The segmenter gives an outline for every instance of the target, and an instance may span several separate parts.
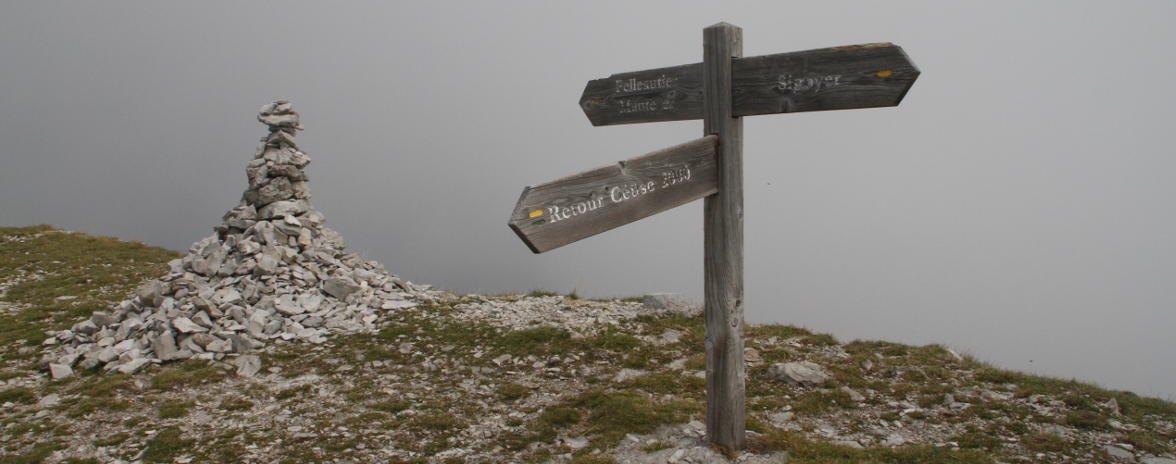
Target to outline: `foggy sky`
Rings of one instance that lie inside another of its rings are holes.
[[[1176,181],[1176,164],[1169,136],[1176,120],[1174,2],[737,2],[430,2],[408,3],[172,2],[25,2],[0,4],[0,226],[48,224],[181,250],[208,234],[245,188],[244,168],[265,128],[254,120],[258,106],[287,97],[304,118],[299,144],[310,155],[313,202],[356,251],[408,279],[465,292],[576,291],[583,296],[624,296],[666,291],[702,298],[702,202],[679,208],[542,255],[533,255],[505,226],[522,188],[700,137],[700,120],[592,128],[576,103],[586,81],[611,74],[701,61],[702,28],[723,20],[744,28],[745,56],[881,41],[900,44],[923,73],[898,108],[745,117],[746,304],[749,322],[784,322],[834,334],[841,340],[882,339],[912,343],[942,343],[1003,367],[1085,380],[1167,398],[1176,397]]]

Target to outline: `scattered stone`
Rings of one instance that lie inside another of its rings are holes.
[[[156,357],[162,361],[169,361],[179,359],[174,334],[169,330],[164,330],[156,337],[153,343],[153,347]]]
[[[1119,405],[1116,399],[1112,397],[1102,405],[1106,408],[1115,416],[1122,416]]]
[[[73,370],[69,365],[53,363],[50,363],[49,366],[51,377],[56,380],[69,377],[73,375]]]
[[[261,370],[261,359],[256,355],[241,355],[231,362],[237,367],[236,375],[244,377],[253,377]]]
[[[135,358],[128,362],[120,365],[117,369],[118,372],[126,374],[133,374],[138,372],[150,363],[150,360],[145,358]]]
[[[385,300],[381,305],[381,309],[386,310],[390,310],[407,309],[415,307],[419,304],[409,301],[405,301]]]
[[[1103,447],[1103,451],[1107,453],[1110,456],[1124,462],[1135,463],[1136,461],[1134,454],[1132,452],[1115,445],[1107,445]]]
[[[454,305],[452,316],[460,320],[475,320],[485,322],[498,327],[509,328],[513,330],[532,329],[538,326],[557,327],[568,330],[577,335],[591,335],[626,320],[652,313],[639,302],[611,301],[569,300],[562,296],[527,296],[511,301],[480,299],[476,301]],[[662,310],[667,314],[675,310]],[[408,285],[417,289],[420,285]]]
[[[647,373],[646,371],[634,369],[627,368],[623,368],[613,377],[612,381],[618,383],[622,382],[638,377]]]
[[[839,389],[846,393],[850,396],[851,400],[855,402],[863,402],[866,398],[861,394],[851,388],[847,386],[843,386]]]
[[[653,340],[654,345],[665,345],[675,343],[677,343],[685,333],[681,331],[673,329],[667,329]]]
[[[812,386],[822,384],[831,379],[831,375],[821,366],[809,361],[798,361],[800,362],[777,363],[769,367],[768,374],[770,378],[793,385],[802,386]]]
[[[587,446],[589,442],[587,438],[583,437],[576,437],[574,438],[568,438],[563,440],[564,444],[573,450],[578,450],[583,448]]]
[[[757,363],[762,361],[761,355],[759,351],[753,348],[748,347],[744,349],[744,361],[748,363]]]
[[[182,333],[207,332],[207,328],[197,324],[187,317],[178,317],[172,321],[172,326]]]
[[[60,402],[60,397],[57,393],[54,393],[43,396],[38,402],[36,406],[44,408],[55,406]]]
[[[339,299],[345,299],[352,294],[361,289],[359,285],[349,279],[341,278],[333,278],[326,280],[323,284],[323,291]]]
[[[643,296],[643,306],[648,309],[672,309],[691,305],[684,295],[676,293],[654,293]]]
[[[163,292],[163,284],[159,281],[151,281],[139,288],[136,292],[136,294],[141,304],[154,307],[159,303],[155,302],[160,298]]]
[[[790,411],[784,411],[780,412],[774,413],[770,416],[771,421],[778,423],[782,423],[790,421],[795,417],[794,413]]]

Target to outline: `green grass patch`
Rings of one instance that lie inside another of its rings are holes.
[[[190,410],[196,403],[189,401],[168,401],[158,407],[159,417],[163,419],[184,417],[189,414]]]
[[[119,432],[101,439],[95,440],[94,444],[97,446],[115,446],[120,444],[127,440],[130,436],[127,432]]]
[[[106,412],[116,412],[124,410],[130,407],[130,403],[123,401],[110,398],[96,397],[86,398],[84,397],[70,403],[62,403],[69,405],[65,415],[70,417],[79,418],[99,411]]]
[[[30,451],[22,454],[4,455],[0,455],[0,464],[38,464],[43,462],[55,451],[65,447],[58,443],[39,443],[34,445]]]
[[[857,406],[848,393],[839,389],[824,391],[813,391],[804,393],[796,396],[792,403],[794,413],[798,415],[816,415],[837,409],[849,409]]]
[[[542,425],[554,428],[560,428],[570,426],[580,421],[580,412],[573,408],[556,406],[552,406],[545,409],[536,420]]]
[[[237,412],[238,411],[244,411],[252,409],[255,404],[247,399],[239,397],[231,397],[223,400],[218,406],[221,410]]]
[[[1156,433],[1145,430],[1136,430],[1128,432],[1123,436],[1122,441],[1130,444],[1136,448],[1154,455],[1160,456],[1172,452],[1172,448],[1166,443],[1174,443],[1176,440],[1170,440]]]
[[[0,390],[0,403],[4,403],[8,402],[28,404],[37,401],[37,396],[31,389],[24,387],[15,387],[2,390]]]
[[[836,338],[829,334],[813,334],[804,337],[801,341],[807,344],[821,346],[827,346],[838,345],[839,343]]]
[[[601,391],[591,391],[572,401],[571,406],[587,411],[588,415],[589,431],[594,437],[594,442],[601,446],[613,446],[628,433],[642,434],[652,432],[660,425],[684,422],[688,420],[691,412],[698,412],[701,408],[698,403],[676,400],[659,403],[645,395],[626,391],[605,392]]]
[[[530,393],[530,388],[524,386],[513,382],[506,382],[498,385],[496,389],[496,393],[499,398],[509,401],[512,401],[520,399],[526,396]]]
[[[666,372],[643,375],[624,382],[618,387],[626,389],[637,389],[656,394],[667,394],[679,396],[702,397],[705,392],[705,380],[694,376],[683,375],[679,372]]]
[[[581,455],[572,457],[574,458],[568,464],[617,464],[617,461],[613,458],[609,456],[599,455]]]
[[[901,344],[882,341],[868,341],[856,340],[844,345],[846,352],[852,355],[868,355],[872,357],[876,352],[884,357],[903,357],[908,355],[911,347]]]
[[[105,375],[97,373],[81,378],[85,380],[68,388],[70,392],[90,397],[100,398],[116,396],[119,392],[127,392],[135,390],[132,380],[132,376],[127,374],[107,374]]]
[[[1081,429],[1092,430],[1104,430],[1109,429],[1107,419],[1104,415],[1090,411],[1079,410],[1067,412],[1062,419],[1062,424]]]
[[[288,388],[277,392],[273,397],[278,400],[283,400],[295,398],[311,392],[313,390],[313,386],[309,384],[305,384],[299,386]]]
[[[747,339],[754,339],[761,340],[773,337],[784,339],[799,337],[806,337],[814,334],[809,330],[789,325],[771,324],[761,324],[759,325],[751,325],[747,327],[745,335]]]
[[[432,411],[428,412],[423,412],[413,416],[410,422],[414,426],[425,429],[437,431],[441,431],[448,430],[460,427],[463,423],[455,416],[447,412],[441,411]]]
[[[47,224],[42,224],[40,225],[22,227],[0,227],[0,237],[10,237],[21,238],[30,237],[39,233],[54,231],[59,230],[55,227]]]
[[[643,446],[642,450],[648,453],[650,453],[665,449],[671,448],[673,446],[671,444],[660,441],[654,441]]]
[[[368,407],[374,410],[392,414],[394,414],[407,409],[412,406],[412,402],[405,400],[391,399],[372,404]]]
[[[142,457],[143,461],[149,463],[168,463],[173,462],[175,458],[187,452],[195,442],[195,440],[183,438],[182,434],[179,428],[175,427],[169,427],[159,431],[150,439],[146,443]]]
[[[920,445],[896,448],[876,447],[861,449],[808,439],[801,432],[787,431],[773,428],[762,434],[748,439],[747,450],[759,453],[785,451],[789,453],[788,464],[941,464],[945,463],[962,464],[994,464],[993,459],[981,451],[964,449],[956,450]]]
[[[1020,444],[1028,450],[1036,452],[1061,452],[1072,446],[1069,442],[1056,434],[1045,432],[1027,434],[1021,437]]]
[[[498,345],[501,351],[514,356],[541,355],[546,356],[564,354],[572,348],[572,337],[570,332],[564,328],[544,326],[534,328],[511,331],[502,336]]]
[[[228,376],[225,369],[206,360],[190,359],[176,364],[163,370],[151,378],[151,387],[159,390],[171,390],[217,382]]]
[[[1002,446],[1002,440],[990,432],[973,426],[969,426],[964,433],[958,434],[950,438],[949,441],[954,441],[958,443],[961,448],[970,449],[975,449],[996,450]]]

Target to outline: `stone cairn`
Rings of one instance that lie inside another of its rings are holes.
[[[246,169],[249,184],[239,205],[224,215],[214,234],[192,245],[185,257],[168,262],[170,273],[139,288],[133,296],[66,330],[51,332],[43,362],[55,379],[72,375],[74,368],[90,369],[101,365],[104,372],[136,373],[151,364],[190,358],[218,360],[262,347],[267,340],[302,340],[319,344],[327,333],[373,330],[381,311],[410,308],[437,295],[426,286],[416,286],[386,272],[382,265],[343,251],[346,245],[341,235],[324,226],[324,218],[310,203],[308,180],[304,170],[312,160],[298,148],[292,137],[301,128],[298,115],[286,100],[263,105],[257,118],[270,128]]]

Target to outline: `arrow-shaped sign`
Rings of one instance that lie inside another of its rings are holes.
[[[606,166],[538,185],[525,188],[510,218],[509,227],[536,253],[541,253],[641,219],[713,194],[717,191],[717,170],[715,156],[717,137],[712,135]]]
[[[535,254],[544,252],[704,197],[703,254],[706,342],[706,436],[719,449],[738,451],[745,445],[745,373],[743,331],[743,115],[897,106],[920,74],[899,46],[888,43],[848,46],[743,58],[742,29],[724,22],[703,29],[703,63],[625,73],[589,81],[579,103],[594,126],[704,118],[703,138],[621,162],[524,189],[508,224]]]
[[[920,73],[900,47],[889,43],[880,43],[820,49],[735,59],[731,61],[733,116],[897,106]],[[579,104],[594,126],[647,122],[698,119],[703,118],[702,63],[618,74],[588,82]]]

